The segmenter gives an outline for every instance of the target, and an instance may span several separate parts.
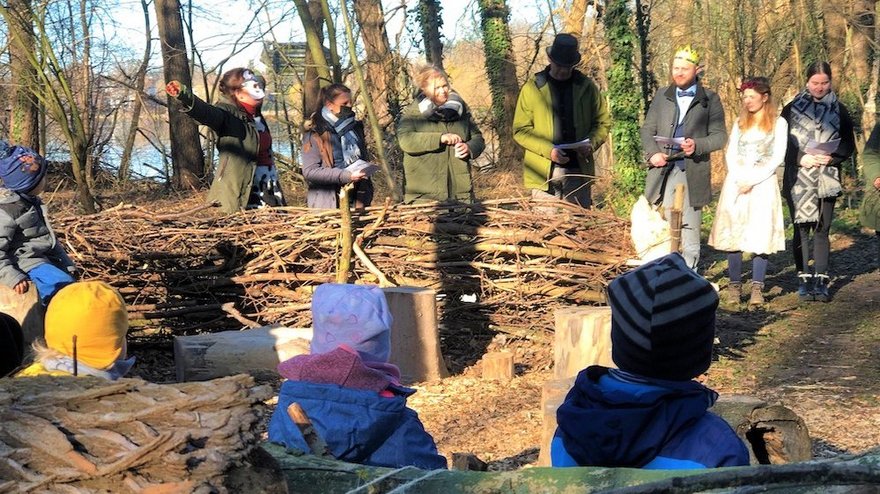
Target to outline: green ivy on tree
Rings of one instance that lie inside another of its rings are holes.
[[[635,30],[633,24],[633,14],[627,0],[610,0],[606,5],[604,23],[612,60],[607,74],[608,82],[608,97],[612,120],[611,135],[613,146],[614,161],[612,187],[607,197],[608,204],[619,214],[627,214],[637,198],[643,191],[646,171],[643,162],[639,126],[642,105],[640,88],[634,77],[633,68],[635,57]]]

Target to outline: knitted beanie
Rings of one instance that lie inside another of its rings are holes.
[[[5,188],[17,192],[27,192],[33,189],[46,174],[47,168],[45,160],[35,151],[29,148],[20,146],[10,146],[0,156],[0,178]]]
[[[613,361],[621,370],[647,377],[669,380],[691,380],[704,372],[710,367],[715,327],[715,314],[719,299],[711,284],[688,267],[680,254],[673,253],[646,264],[613,280],[608,288],[608,299],[612,312],[611,332]]]
[[[387,362],[390,355],[390,331],[392,320],[384,293],[380,288],[374,286],[343,284],[323,284],[316,289],[312,300],[313,334],[311,345],[311,354],[327,353],[344,344],[357,351],[364,361],[379,362]]]
[[[57,292],[48,305],[45,317],[45,338],[47,346],[68,356],[73,357],[73,336],[77,336],[76,348],[77,360],[97,369],[107,369],[119,359],[124,357],[125,341],[129,325],[127,312],[124,301],[120,294],[108,284],[98,281],[86,281],[69,284]]]

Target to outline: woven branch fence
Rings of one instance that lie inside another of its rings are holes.
[[[553,309],[567,304],[603,304],[606,283],[626,269],[625,261],[633,256],[626,222],[606,212],[587,210],[562,202],[540,203],[510,199],[470,204],[456,203],[380,206],[350,217],[337,210],[318,211],[301,208],[276,208],[244,212],[218,218],[205,209],[162,214],[123,204],[95,215],[64,218],[54,221],[58,235],[86,278],[104,279],[122,292],[129,307],[134,337],[194,333],[278,323],[296,327],[309,327],[311,292],[316,285],[343,279],[350,282],[427,287],[437,290],[444,344],[452,346],[499,331],[521,336],[553,330]]]

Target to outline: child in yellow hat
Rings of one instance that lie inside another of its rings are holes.
[[[108,284],[100,281],[75,282],[62,288],[52,299],[47,308],[45,319],[45,344],[34,343],[35,363],[18,374],[18,376],[55,375],[90,375],[114,380],[126,374],[134,364],[134,358],[127,358],[126,336],[129,324],[124,301],[120,294]]]

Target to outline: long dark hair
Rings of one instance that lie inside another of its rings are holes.
[[[315,114],[319,115],[326,104],[332,102],[341,94],[351,94],[352,90],[344,84],[338,83],[334,83],[321,88],[318,106],[315,111]]]
[[[812,63],[807,67],[806,72],[806,80],[808,80],[814,75],[819,74],[823,74],[828,76],[829,80],[833,79],[832,78],[832,70],[830,64],[826,61],[817,61]]]

